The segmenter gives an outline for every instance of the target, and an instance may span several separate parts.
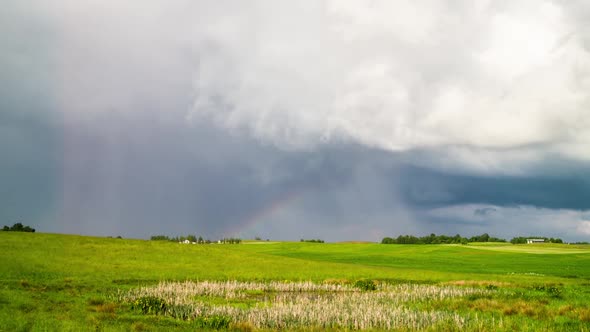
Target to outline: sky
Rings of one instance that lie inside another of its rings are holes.
[[[281,240],[315,239],[380,241],[384,236],[441,234],[469,236],[486,232],[496,237],[533,236],[560,237],[567,241],[590,241],[590,4],[584,0],[460,1],[275,1],[219,1],[9,0],[0,8],[0,225],[21,222],[43,232],[145,238],[158,234],[177,235],[194,234],[213,239],[229,236]]]

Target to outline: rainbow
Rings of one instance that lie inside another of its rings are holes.
[[[228,234],[232,234],[236,236],[242,236],[243,234],[250,235],[249,231],[255,232],[262,225],[269,221],[275,216],[297,202],[304,194],[306,190],[300,190],[302,189],[288,192],[278,196],[273,199],[267,204],[244,217],[240,223],[231,227],[227,232]]]

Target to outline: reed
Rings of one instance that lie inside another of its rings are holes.
[[[191,320],[213,317],[226,317],[234,323],[247,323],[257,328],[278,329],[288,329],[312,327],[356,329],[397,329],[406,328],[418,330],[441,325],[449,325],[459,328],[480,323],[476,315],[462,315],[450,311],[432,310],[419,310],[415,308],[415,303],[476,295],[485,295],[494,291],[467,287],[406,284],[378,284],[376,291],[363,291],[348,284],[318,284],[311,282],[250,282],[228,281],[223,282],[207,281],[198,282],[186,281],[184,282],[162,282],[155,286],[137,288],[124,293],[119,293],[119,301],[130,303],[142,298],[160,298],[167,303],[165,314],[177,318]],[[255,299],[254,304],[247,307],[236,306],[236,300]]]

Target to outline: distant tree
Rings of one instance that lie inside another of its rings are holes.
[[[490,237],[488,240],[488,242],[508,242],[505,239],[493,237]]]
[[[19,223],[15,223],[12,227],[9,227],[5,225],[2,230],[5,231],[24,232],[35,232],[35,229],[30,227],[31,226],[24,226],[22,223],[18,222]]]
[[[466,244],[469,242],[506,242],[506,240],[490,236],[486,233],[468,238],[470,239],[465,238],[458,234],[454,236],[431,234],[421,237],[417,237],[413,235],[400,235],[396,238],[386,237],[382,239],[381,243],[384,244]]]
[[[301,239],[301,242],[319,243],[324,243],[324,240],[318,239],[312,239],[308,240],[304,239]]]
[[[393,238],[389,237],[384,237],[386,238],[383,238],[381,243],[384,244],[395,244],[396,242]]]
[[[527,238],[523,237],[515,237],[510,240],[510,243],[515,244],[522,244],[527,243]]]
[[[226,244],[237,244],[241,243],[242,240],[238,238],[222,238],[220,241],[221,243]]]
[[[169,241],[171,240],[168,236],[164,235],[154,235],[153,237],[152,235],[150,239],[154,241]]]
[[[469,242],[489,242],[490,236],[486,233],[483,234],[474,236],[469,239]]]

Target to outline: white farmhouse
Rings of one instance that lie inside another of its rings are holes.
[[[543,239],[527,239],[527,244],[539,243],[543,243],[546,241]]]

